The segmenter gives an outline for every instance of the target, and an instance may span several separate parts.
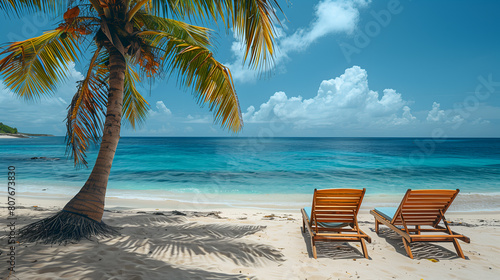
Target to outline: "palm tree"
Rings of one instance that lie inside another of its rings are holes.
[[[83,80],[78,82],[77,91],[68,107],[67,122],[67,151],[73,158],[76,166],[86,165],[86,152],[91,145],[100,145],[96,162],[88,179],[79,192],[55,215],[28,225],[20,230],[20,237],[29,242],[59,243],[86,238],[116,235],[116,230],[102,222],[107,184],[113,159],[119,141],[122,118],[134,128],[146,118],[149,106],[137,89],[137,85],[142,79],[158,77],[163,74],[176,76],[179,84],[184,88],[192,89],[200,105],[209,104],[210,110],[214,112],[214,121],[223,127],[235,132],[239,131],[243,125],[237,97],[229,69],[215,59],[211,50],[211,30],[184,22],[201,16],[202,22],[213,21],[235,31],[246,44],[246,59],[250,67],[265,66],[272,62],[274,43],[274,23],[279,22],[276,16],[279,6],[276,0],[71,0],[64,1],[49,0],[0,0],[0,9],[20,13],[26,11],[41,11],[57,16],[63,13],[63,19],[56,28],[34,38],[8,44],[2,53],[4,57],[0,62],[0,72],[7,87],[20,97],[30,101],[53,93],[59,83],[66,78],[69,65],[80,60],[85,51],[90,50],[91,58]]]

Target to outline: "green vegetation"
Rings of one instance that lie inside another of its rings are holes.
[[[0,133],[4,133],[17,134],[18,132],[17,128],[14,128],[4,124],[0,122]]]

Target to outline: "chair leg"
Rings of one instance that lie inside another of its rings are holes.
[[[317,254],[315,242],[314,238],[311,237],[311,241],[312,247],[313,256],[316,260],[317,258]]]
[[[376,219],[375,220],[375,230],[376,234],[379,234],[379,226],[380,222]]]
[[[459,244],[457,239],[453,239],[453,243],[459,257],[463,258],[464,260],[465,258],[465,257],[461,248]]]
[[[403,244],[408,255],[411,259],[413,259],[413,255],[411,251],[411,249],[409,245],[409,242],[404,238],[402,238],[403,242]]]
[[[421,234],[420,227],[419,225],[415,225],[416,232],[419,236]]]
[[[305,233],[305,221],[303,218],[303,221],[302,232]]]
[[[360,241],[364,256],[365,256],[365,258],[369,259],[369,258],[366,245],[365,241],[362,237],[360,240]]]

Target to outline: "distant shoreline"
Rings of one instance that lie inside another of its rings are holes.
[[[54,137],[54,135],[48,134],[40,134],[22,133],[13,134],[7,133],[0,133],[0,139],[4,139],[23,138],[35,137],[39,136],[46,137]]]

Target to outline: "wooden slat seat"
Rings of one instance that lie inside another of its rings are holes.
[[[402,236],[403,243],[406,251],[409,257],[414,258],[409,245],[411,242],[453,242],[458,255],[462,258],[466,258],[465,257],[458,242],[458,239],[470,244],[470,238],[452,231],[447,222],[444,215],[459,192],[459,190],[413,190],[409,189],[403,198],[399,207],[384,207],[376,208],[369,212],[375,217],[375,230],[378,235],[379,231],[379,225],[384,224]],[[426,225],[429,228],[421,228]],[[433,234],[422,234],[431,232]],[[442,222],[444,226],[439,225]],[[411,226],[415,228],[408,228]]]
[[[306,207],[301,210],[303,218],[303,233],[307,229],[311,238],[312,248],[314,258],[317,258],[316,241],[320,240],[325,241],[349,241],[360,242],[365,257],[369,259],[364,239],[371,243],[371,238],[358,228],[357,215],[366,190],[350,189],[331,189],[319,190],[315,189],[313,197],[312,207]]]

